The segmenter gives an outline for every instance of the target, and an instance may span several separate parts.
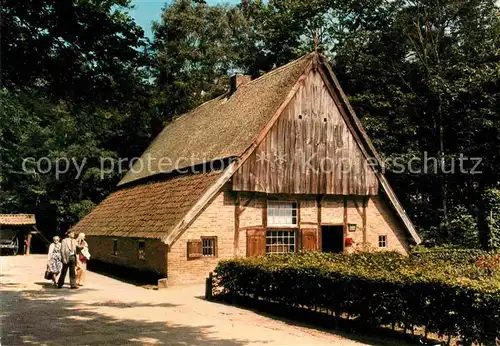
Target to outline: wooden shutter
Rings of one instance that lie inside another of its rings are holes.
[[[309,251],[318,249],[318,233],[317,229],[303,229],[301,230],[302,238],[301,236],[302,246],[302,250]]]
[[[187,248],[188,258],[194,258],[201,257],[202,255],[202,243],[201,239],[192,239],[187,241]]]
[[[247,256],[250,257],[265,255],[266,251],[266,233],[265,229],[262,228],[258,229],[247,229]]]

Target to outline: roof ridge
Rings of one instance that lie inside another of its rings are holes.
[[[246,87],[258,81],[262,81],[262,80],[272,76],[277,73],[297,63],[306,58],[314,56],[315,52],[311,52],[300,57],[287,63],[287,64],[283,65],[264,73],[264,74],[238,87],[238,89],[241,88]],[[218,96],[208,100],[195,107],[180,115],[172,119],[171,122],[172,123],[180,119],[198,109],[201,107],[205,106],[213,101],[215,101],[222,97],[226,97],[230,92],[226,92]]]
[[[311,52],[313,53],[306,54],[296,59],[291,61],[284,65],[278,67],[267,72],[255,79],[243,84],[243,85],[239,87],[245,87],[255,82],[269,77],[272,76],[278,72],[279,72],[303,60],[304,59],[314,56],[315,52]]]

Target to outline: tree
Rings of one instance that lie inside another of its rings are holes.
[[[64,99],[79,104],[109,107],[118,105],[124,100],[133,96],[136,84],[140,79],[136,69],[147,64],[144,50],[147,44],[143,31],[125,12],[130,5],[130,0],[105,0],[101,1],[79,0],[63,0],[59,1],[33,0],[18,1],[7,0],[2,2],[1,11],[1,58],[2,66],[1,73],[3,86],[11,90],[42,90],[54,100]]]
[[[36,214],[39,228],[48,235],[66,229],[76,222],[107,195],[120,179],[118,170],[101,176],[101,158],[113,160],[138,156],[151,140],[150,121],[154,113],[151,103],[152,93],[147,45],[143,32],[125,12],[130,2],[125,0],[93,1],[84,0],[62,1],[31,0],[27,1],[4,1],[1,8],[2,22],[2,108],[0,114],[0,210],[4,212],[32,212]],[[55,166],[58,162],[66,172],[56,175]],[[35,164],[42,161],[42,174]],[[81,166],[81,172],[74,164]]]
[[[154,72],[158,94],[158,103],[160,118],[157,124],[157,131],[163,126],[163,122],[171,120],[175,116],[183,113],[203,102],[221,94],[228,89],[228,73],[244,72],[240,63],[242,56],[238,50],[245,32],[249,30],[242,12],[239,8],[228,6],[208,6],[203,2],[187,0],[176,0],[165,8],[160,22],[156,22],[153,26],[155,39],[153,43],[154,57]]]

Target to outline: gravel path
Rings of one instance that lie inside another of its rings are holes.
[[[0,300],[1,345],[36,344],[41,345],[228,345],[366,345],[337,335],[285,321],[271,318],[247,310],[203,300],[204,286],[174,287],[159,291],[149,290],[91,272],[87,272],[87,286],[76,290],[70,290],[67,283],[62,289],[53,288],[49,282],[43,279],[46,257],[41,255],[1,257]]]

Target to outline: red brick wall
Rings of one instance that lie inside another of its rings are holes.
[[[167,272],[166,263],[166,245],[159,240],[153,239],[131,238],[120,238],[100,236],[87,236],[86,239],[89,245],[89,251],[91,255],[91,260],[96,259],[107,263],[151,271],[161,275],[166,276]],[[138,244],[139,240],[146,240],[145,249],[146,255],[144,260],[139,259],[138,254]],[[118,239],[118,251],[117,256],[113,255],[113,240]]]

